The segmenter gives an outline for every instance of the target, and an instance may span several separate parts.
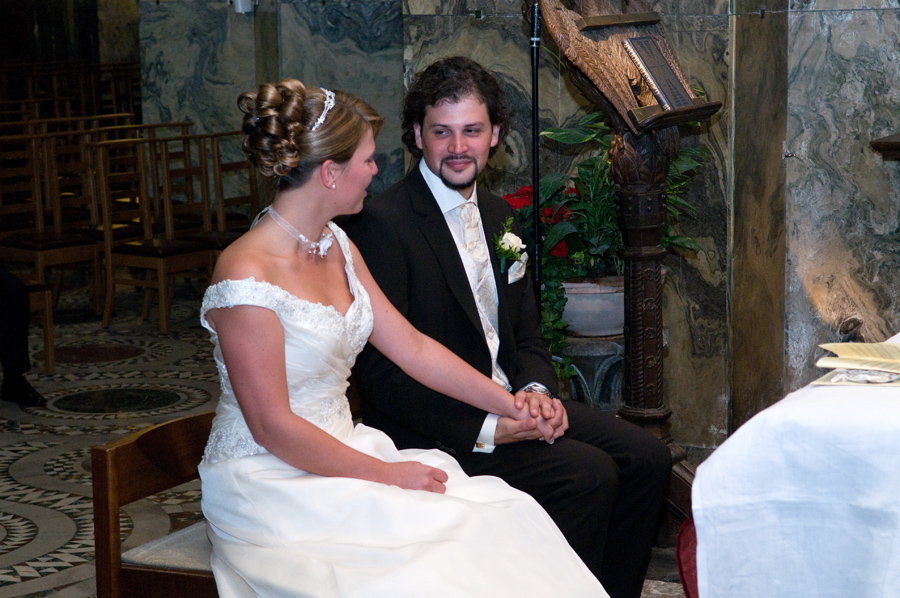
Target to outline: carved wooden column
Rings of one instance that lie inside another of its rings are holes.
[[[665,220],[665,181],[671,154],[667,151],[674,145],[677,152],[677,131],[673,136],[668,129],[655,134],[647,134],[636,137],[629,133],[615,136],[610,146],[611,172],[616,185],[618,204],[618,218],[624,241],[623,257],[625,265],[625,355],[624,406],[619,412],[623,418],[650,429],[666,442],[672,441],[666,423],[672,412],[663,405],[663,327],[661,310],[662,294],[661,262],[666,253],[660,242]],[[659,140],[671,142],[660,147]]]
[[[660,19],[645,0],[629,0],[620,5],[603,0],[573,0],[565,5],[559,0],[538,0],[547,27],[565,59],[574,83],[589,101],[605,113],[616,134],[609,150],[612,176],[617,188],[618,216],[624,242],[625,282],[625,374],[623,395],[625,406],[619,410],[621,417],[649,429],[669,445],[673,458],[673,472],[667,499],[685,518],[690,512],[690,488],[694,472],[685,460],[686,451],[672,440],[668,423],[671,411],[663,405],[663,347],[661,262],[666,253],[660,242],[666,216],[665,183],[670,162],[676,156],[680,141],[678,125],[707,120],[721,108],[721,102],[708,102],[695,96],[659,23]],[[635,44],[656,49],[659,54],[638,68],[625,46],[634,51]],[[670,101],[661,107],[659,97],[688,99],[677,104]],[[647,83],[655,68],[657,76],[654,89]],[[663,86],[673,94],[666,96]]]
[[[663,402],[663,378],[662,261],[667,252],[660,243],[666,217],[665,182],[670,162],[678,152],[680,137],[676,127],[670,127],[636,136],[628,132],[614,137],[609,150],[612,176],[616,184],[619,226],[623,232],[625,272],[625,375],[623,394],[625,405],[618,411],[621,417],[648,429],[668,445],[673,457],[673,472],[669,492],[669,501],[686,515],[689,511],[690,489],[694,474],[692,467],[685,462],[686,452],[671,436],[668,421],[672,412]]]

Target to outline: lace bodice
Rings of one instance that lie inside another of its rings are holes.
[[[356,277],[346,235],[338,226],[328,223],[346,259],[345,271],[354,301],[344,316],[333,307],[303,300],[272,284],[252,278],[240,280],[224,280],[208,288],[203,299],[200,318],[202,325],[210,331],[222,391],[203,461],[212,463],[230,458],[268,452],[254,441],[236,400],[215,332],[205,318],[210,309],[249,305],[270,309],[277,315],[284,329],[286,369],[290,403],[293,412],[333,435],[342,438],[352,430],[352,419],[345,394],[351,369],[357,356],[364,346],[372,329],[373,317],[368,295]]]

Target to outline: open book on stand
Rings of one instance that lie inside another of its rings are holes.
[[[659,104],[665,111],[694,105],[694,100],[661,51],[656,41],[651,37],[636,37],[623,40],[623,46],[648,85]]]
[[[900,385],[900,343],[829,343],[820,345],[820,347],[836,355],[823,357],[816,362],[818,368],[833,368],[833,370],[821,378],[812,383],[817,384],[881,384]]]

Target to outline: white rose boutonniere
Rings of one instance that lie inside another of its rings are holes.
[[[495,236],[494,241],[495,248],[500,262],[500,269],[501,273],[505,273],[507,265],[521,260],[524,251],[526,246],[519,237],[511,232],[512,222],[511,216],[505,223],[503,233]]]

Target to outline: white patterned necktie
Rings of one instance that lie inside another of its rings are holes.
[[[462,205],[460,214],[464,225],[464,240],[467,252],[475,261],[479,263],[479,268],[483,267],[489,260],[485,246],[481,241],[480,222],[479,214],[477,206],[471,201],[467,201]],[[480,275],[478,280],[482,280],[482,275]]]
[[[470,200],[464,203],[460,209],[460,216],[464,226],[464,241],[466,250],[475,265],[475,280],[470,282],[473,286],[473,294],[476,301],[483,330],[492,358],[492,378],[500,385],[508,388],[508,378],[498,364],[497,359],[499,348],[499,337],[496,331],[497,319],[497,307],[498,303],[497,292],[491,272],[491,264],[486,245],[482,240],[480,214],[474,202]]]

